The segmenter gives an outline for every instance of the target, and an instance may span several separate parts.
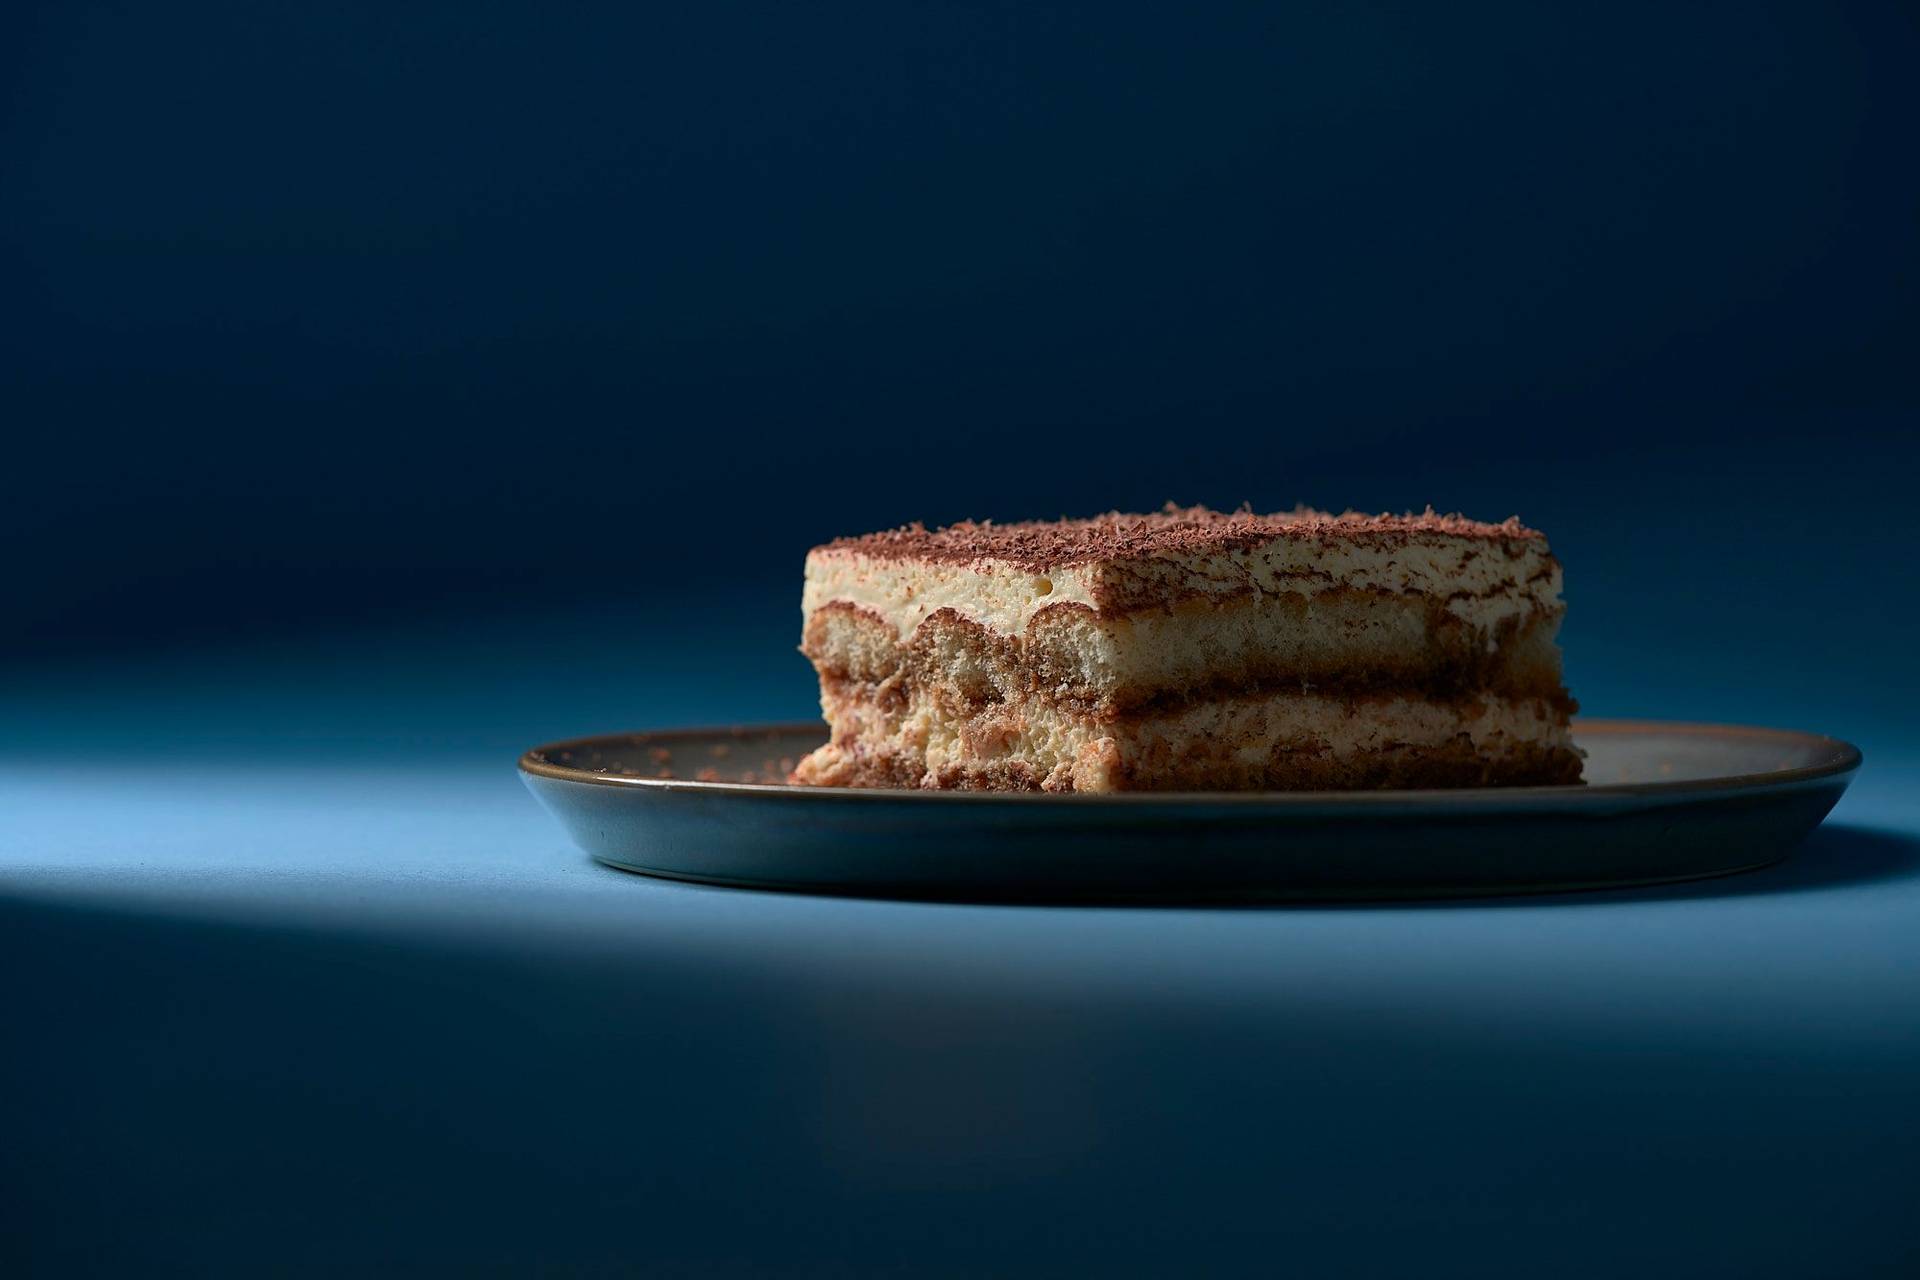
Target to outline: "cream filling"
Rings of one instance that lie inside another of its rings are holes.
[[[1075,618],[1041,637],[1029,632],[1029,653],[1037,643],[1083,688],[1141,690],[1176,689],[1209,683],[1225,672],[1392,670],[1410,658],[1428,654],[1434,641],[1425,604],[1418,596],[1355,600],[1341,596],[1316,604],[1310,595],[1303,610],[1263,609],[1257,600],[1189,614],[1143,613],[1116,620]],[[1533,613],[1540,606],[1498,599],[1463,621],[1479,632],[1474,644],[1490,653],[1498,652],[1497,619]],[[1509,644],[1504,661],[1529,660],[1559,666],[1552,644],[1557,625]]]
[[[1229,754],[1236,762],[1258,766],[1281,744],[1308,745],[1339,760],[1403,746],[1439,746],[1465,732],[1477,749],[1514,742],[1570,743],[1570,734],[1552,709],[1539,700],[1487,699],[1482,713],[1470,721],[1448,704],[1409,699],[1384,700],[1360,705],[1310,694],[1285,694],[1267,698],[1192,702],[1169,714],[1111,724],[1088,720],[1043,704],[1027,703],[1004,725],[980,730],[973,717],[953,719],[930,704],[915,705],[902,719],[900,733],[905,741],[925,740],[925,757],[930,770],[952,765],[970,767],[1020,761],[1044,775],[1057,764],[1074,761],[1102,738],[1113,739],[1123,751],[1164,745],[1178,752],[1202,744],[1211,756],[1231,744]]]
[[[1026,573],[995,562],[960,565],[875,559],[857,554],[816,552],[808,557],[802,609],[807,615],[830,602],[847,602],[884,619],[901,639],[910,637],[923,619],[945,608],[1001,634],[1019,634],[1039,610],[1053,604],[1072,603],[1093,607],[1098,566],[1065,566],[1051,575]]]
[[[1057,788],[1068,780],[1076,791],[1112,790],[1115,770],[1129,760],[1167,753],[1195,754],[1225,774],[1240,770],[1258,773],[1277,747],[1314,751],[1338,761],[1395,749],[1441,747],[1464,733],[1478,752],[1496,756],[1520,744],[1572,747],[1571,731],[1553,707],[1538,699],[1480,698],[1471,715],[1459,705],[1411,699],[1382,699],[1356,705],[1343,699],[1291,693],[1252,699],[1200,700],[1159,716],[1105,723],[1034,701],[979,714],[951,715],[931,700],[917,699],[900,714],[886,714],[869,704],[827,702],[837,742],[850,737],[869,751],[923,761],[926,771],[936,775],[947,769],[978,771],[1018,764]],[[826,782],[847,749],[832,744],[811,757],[801,772]]]
[[[1358,598],[1343,596],[1286,607],[1249,601],[1180,615],[1146,613],[1111,620],[1073,611],[1032,627],[1008,649],[973,643],[970,636],[925,622],[912,641],[927,646],[925,658],[960,690],[996,689],[1004,701],[1024,697],[1033,674],[1044,671],[1058,682],[1050,691],[1067,696],[1114,695],[1126,701],[1217,685],[1230,678],[1248,686],[1290,678],[1309,691],[1316,680],[1344,683],[1357,675],[1416,682],[1464,646],[1484,647],[1505,678],[1531,687],[1558,683],[1557,615],[1542,615],[1545,625],[1505,634],[1435,637],[1426,605],[1418,597]],[[864,616],[826,610],[807,629],[808,652],[823,669],[855,680],[882,681],[900,668],[902,640]]]
[[[1449,597],[1448,610],[1470,625],[1492,631],[1503,619],[1558,604],[1562,578],[1542,542],[1527,541],[1518,556],[1509,556],[1500,544],[1442,538],[1396,546],[1283,538],[1245,552],[1068,566],[1037,574],[989,558],[963,565],[877,558],[850,551],[815,550],[808,558],[802,609],[807,613],[836,600],[851,603],[886,620],[901,638],[910,636],[924,619],[944,607],[1004,635],[1020,634],[1039,610],[1061,602],[1097,608],[1116,593],[1175,592],[1219,599],[1242,596],[1250,585],[1259,594],[1316,594],[1330,586],[1395,593],[1438,594]],[[1325,573],[1325,580],[1292,576]]]
[[[1275,596],[1240,596],[1209,607],[1203,600],[1166,611],[1142,611],[1114,618],[1075,610],[1047,616],[1040,624],[1009,631],[1015,618],[1035,616],[1020,600],[1021,580],[1005,574],[929,573],[925,584],[908,582],[905,573],[837,574],[830,565],[808,580],[807,607],[845,601],[879,618],[898,644],[911,641],[930,614],[946,608],[1018,640],[1021,660],[1061,674],[1063,688],[1147,692],[1209,684],[1226,672],[1260,673],[1413,669],[1432,661],[1440,638],[1432,634],[1431,597],[1405,593],[1368,597],[1296,590],[1283,607]],[[1534,670],[1558,672],[1559,657],[1553,642],[1559,608],[1556,576],[1529,590],[1448,602],[1447,611],[1467,628],[1468,634],[1450,639]],[[836,632],[844,636],[836,666],[847,667],[861,637],[859,628],[842,628],[832,613],[825,616],[829,653]],[[1504,633],[1510,650],[1501,654],[1502,622],[1544,616],[1555,621],[1549,627]],[[976,673],[1015,695],[1020,681],[996,668]],[[944,654],[946,663],[968,663],[964,650]],[[1085,584],[1062,576],[1072,590]],[[1051,598],[1065,594],[1057,581]]]

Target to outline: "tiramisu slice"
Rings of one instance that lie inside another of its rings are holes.
[[[802,651],[816,666],[832,740],[800,763],[793,780],[814,785],[1053,791],[1339,789],[1572,783],[1581,775],[1555,636],[1562,614],[1560,568],[1542,535],[1513,519],[1494,525],[1441,515],[1233,514],[1170,507],[1159,513],[1006,525],[966,523],[932,531],[916,526],[818,546],[807,557]]]

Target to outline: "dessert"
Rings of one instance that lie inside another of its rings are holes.
[[[802,651],[816,667],[831,741],[798,764],[792,781],[808,785],[1079,792],[1483,786],[1573,783],[1581,774],[1555,636],[1562,616],[1561,570],[1542,535],[1512,519],[1494,525],[1446,515],[1336,515],[1305,509],[1270,515],[1169,506],[1160,513],[1000,525],[965,523],[931,531],[919,525],[826,543],[807,556]]]

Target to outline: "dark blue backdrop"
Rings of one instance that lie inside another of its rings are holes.
[[[1633,626],[1596,620],[1651,593],[1686,610],[1703,594],[1753,622],[1787,581],[1803,606],[1860,620],[1851,592],[1893,561],[1867,539],[1890,528],[1914,461],[1918,167],[1911,160],[1920,28],[1904,5],[1477,6],[892,4],[815,6],[811,5],[42,5],[7,20],[0,218],[13,329],[4,349],[9,650],[37,654],[250,640],[267,631],[671,594],[789,622],[800,553],[822,536],[919,518],[1012,517],[1187,502],[1449,507],[1546,526],[1569,563],[1575,640],[1598,652]]]
[[[1915,845],[1917,580],[1906,545],[1920,445],[1920,19],[1911,5],[934,4],[260,5],[11,4],[0,18],[0,812],[0,989],[9,990],[0,1244],[68,1272],[389,1268],[626,1270],[650,1249],[662,1269],[991,1270],[977,1221],[1038,1269],[1073,1258],[1155,1274],[1252,1246],[1326,1272],[1475,1274],[1488,1247],[1573,1274],[1912,1274]],[[563,734],[811,714],[814,688],[795,643],[801,555],[823,537],[899,523],[1153,507],[1165,500],[1516,512],[1549,532],[1568,569],[1570,683],[1593,713],[1772,722],[1848,735],[1868,750],[1863,780],[1801,863],[1750,883],[1544,904],[1257,914],[985,913],[667,888],[585,865],[510,780],[515,751]]]

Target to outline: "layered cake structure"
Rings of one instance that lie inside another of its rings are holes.
[[[800,763],[792,780],[810,785],[1092,792],[1139,790],[1351,789],[1571,783],[1581,775],[1555,637],[1562,615],[1560,568],[1542,535],[1513,519],[1494,525],[1443,515],[1373,516],[1302,511],[1268,515],[1170,507],[1158,513],[1004,525],[966,523],[931,531],[918,526],[839,540],[807,556],[802,651],[816,666],[832,740]]]

